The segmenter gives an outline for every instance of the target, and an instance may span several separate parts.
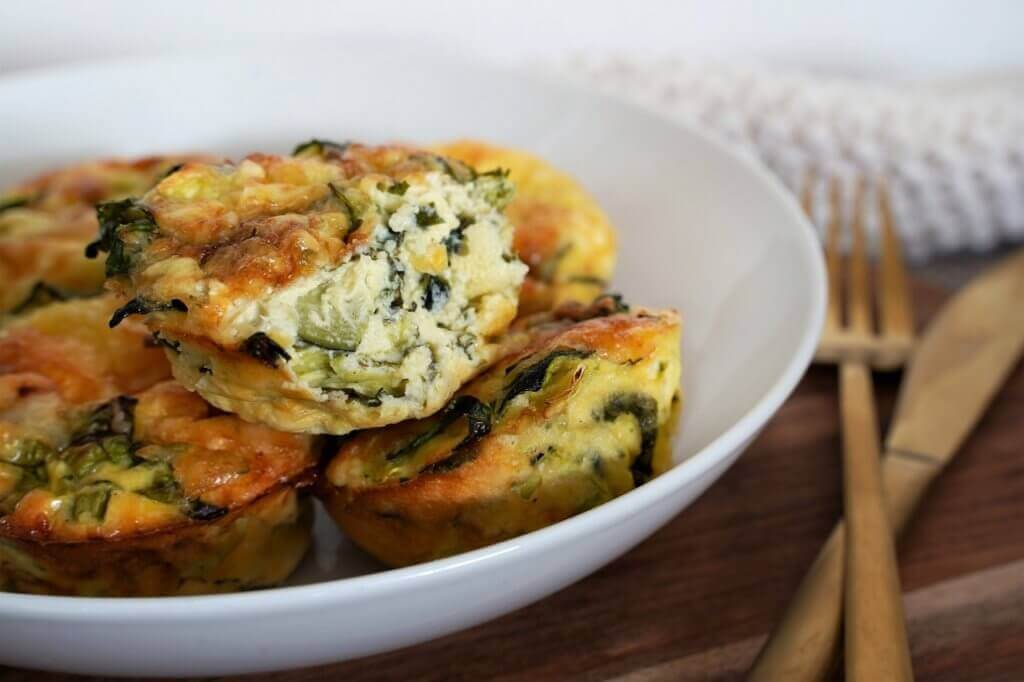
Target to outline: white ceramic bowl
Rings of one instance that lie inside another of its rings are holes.
[[[343,41],[336,48],[318,49],[273,45],[261,54],[126,61],[36,72],[0,80],[0,179],[4,184],[47,167],[88,157],[179,150],[284,151],[307,138],[432,141],[471,135],[532,150],[576,175],[608,211],[620,234],[621,257],[615,285],[631,302],[678,308],[684,316],[684,414],[674,453],[676,465],[663,476],[614,501],[545,530],[453,558],[399,570],[384,571],[342,539],[322,515],[317,522],[317,548],[288,587],[233,595],[152,599],[89,599],[0,594],[0,662],[10,665],[98,674],[149,675],[216,675],[313,665],[397,648],[473,625],[535,601],[585,576],[634,546],[688,505],[731,465],[791,392],[810,360],[824,312],[825,283],[816,237],[790,196],[753,161],[704,136],[618,102],[566,87],[418,53]]]

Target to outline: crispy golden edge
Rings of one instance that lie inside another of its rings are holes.
[[[20,400],[35,400],[41,393],[59,396],[59,409],[94,405],[125,394],[135,396],[135,438],[145,444],[187,444],[191,450],[175,461],[175,474],[187,496],[230,510],[243,506],[287,480],[304,485],[316,467],[319,446],[311,437],[279,432],[215,410],[202,399],[169,379],[169,367],[161,349],[154,346],[144,326],[132,320],[111,331],[106,322],[119,301],[110,295],[100,298],[51,304],[17,319],[0,333],[0,413],[14,408]],[[46,495],[33,495],[34,490],[22,498],[13,512],[0,518],[0,537],[21,538],[42,542],[88,540],[94,538],[140,536],[190,524],[186,517],[168,526],[134,528],[108,524],[89,527],[52,524]],[[0,422],[0,435],[17,432],[17,424]]]
[[[156,180],[158,175],[168,168],[180,163],[215,159],[205,154],[187,154],[153,155],[131,159],[110,158],[87,162],[51,170],[15,185],[4,192],[4,196],[23,196],[32,197],[38,195],[52,196],[54,204],[70,205],[79,204],[93,205],[108,199],[119,190],[108,185],[115,173],[131,172],[140,174],[145,179]]]
[[[601,357],[617,363],[653,353],[661,336],[679,327],[679,316],[671,311],[652,313],[641,311],[633,314],[618,314],[573,323],[564,319],[552,328],[541,328],[528,332],[533,338],[519,350],[504,357],[482,375],[461,390],[459,395],[472,395],[475,387],[496,373],[502,373],[522,358],[556,349],[571,348],[596,351]],[[353,496],[371,498],[375,496],[396,494],[414,498],[421,487],[452,484],[457,487],[462,483],[458,480],[472,463],[451,473],[422,475],[408,481],[393,483],[353,492]],[[388,450],[387,433],[394,433],[394,442],[405,439],[404,427],[400,426],[363,432],[345,440],[329,462],[319,489],[332,486],[332,468],[350,453],[358,453],[363,442],[373,442],[373,451]],[[531,412],[524,412],[515,419],[524,422],[536,417]],[[506,426],[503,431],[516,432],[515,422]],[[443,492],[436,497],[445,497]]]
[[[100,291],[104,282],[103,260],[86,258],[85,246],[95,239],[98,232],[95,205],[124,195],[128,189],[124,183],[126,174],[139,193],[156,181],[161,173],[179,163],[214,158],[195,154],[149,156],[136,159],[102,159],[49,171],[0,192],[0,199],[23,199],[30,202],[26,207],[34,218],[49,220],[47,229],[29,234],[0,234],[0,278],[7,284],[0,296],[0,311],[12,310],[23,301],[37,282],[44,282],[71,294],[91,294]]]
[[[248,504],[215,521],[166,530],[146,536],[72,543],[42,543],[16,539],[0,539],[0,589],[13,589],[35,593],[93,596],[155,596],[233,591],[238,589],[271,586],[284,580],[294,571],[311,544],[312,510],[310,498],[300,489],[284,483]],[[247,548],[248,553],[265,548],[277,552],[272,556],[248,557],[248,563],[226,568],[224,562],[239,549],[239,543],[249,543],[260,542]],[[293,504],[296,512],[294,519],[277,518]],[[226,572],[229,576],[215,577]]]
[[[506,448],[492,432],[476,445],[477,456],[453,471],[433,473],[356,489],[331,483],[338,478],[331,469],[340,466],[343,458],[364,452],[372,458],[374,452],[388,452],[396,444],[409,438],[408,424],[358,434],[342,444],[314,489],[337,524],[362,547],[388,565],[400,566],[484,546],[505,537],[489,535],[472,523],[451,524],[448,520],[454,508],[487,499],[494,478],[504,480],[507,467],[516,468],[519,458],[502,456]],[[488,371],[497,374],[526,356],[540,357],[555,349],[574,348],[597,351],[604,359],[622,362],[642,356],[654,356],[667,340],[677,339],[679,324],[677,313],[637,311],[632,316],[612,314],[594,319],[586,319],[595,309],[571,304],[554,313],[540,314],[517,322],[518,333],[529,338],[518,347]],[[524,509],[509,508],[510,517],[504,522],[527,523],[518,532],[525,532],[554,522],[564,517],[543,521],[524,504]],[[502,426],[500,434],[518,433],[520,425],[540,418],[532,407]],[[666,458],[672,431],[667,420],[659,429],[656,457]],[[678,414],[678,400],[669,410],[668,421]],[[472,382],[460,394],[473,395]],[[487,373],[474,382],[486,382]]]
[[[232,513],[280,486],[304,487],[314,482],[317,472],[318,446],[310,437],[284,433],[225,414],[218,415],[200,398],[174,382],[164,382],[138,395],[142,408],[149,397],[168,402],[177,411],[139,417],[140,407],[136,407],[136,433],[143,444],[186,444],[192,447],[189,452],[175,460],[174,472],[187,498],[200,499]],[[13,512],[0,518],[0,537],[15,538],[43,543],[105,541],[145,537],[209,523],[183,516],[151,525],[101,523],[93,526],[53,523],[46,495],[35,496],[31,492],[20,500]],[[245,443],[256,443],[260,449],[247,448]],[[228,442],[234,447],[224,449]]]
[[[265,489],[257,496],[233,507],[224,515],[210,521],[199,521],[183,517],[180,521],[141,532],[107,537],[100,536],[83,538],[67,539],[22,532],[17,528],[5,523],[6,517],[0,518],[0,538],[19,541],[40,546],[125,549],[144,545],[150,548],[157,546],[170,546],[179,541],[185,534],[211,528],[225,527],[247,514],[252,507],[286,490],[302,491],[315,485],[318,475],[316,465],[314,464],[292,477]]]
[[[252,154],[236,164],[189,163],[142,196],[142,204],[152,213],[159,228],[158,236],[142,251],[140,271],[112,279],[109,284],[121,292],[161,299],[160,292],[180,279],[201,279],[211,292],[209,299],[185,315],[162,317],[159,324],[173,334],[214,337],[228,308],[239,298],[263,297],[267,289],[279,289],[303,277],[340,264],[370,240],[376,224],[366,223],[346,234],[325,227],[326,213],[312,209],[331,193],[328,183],[364,180],[396,182],[430,170],[417,161],[425,153],[411,147],[397,145],[369,146],[353,144],[341,155],[287,157],[260,153]],[[229,168],[248,191],[272,186],[286,189],[286,205],[236,195],[238,188],[217,197],[180,200],[176,188],[216,182],[223,168]],[[166,264],[173,260],[188,265],[188,273],[153,274],[153,264]],[[247,164],[259,166],[263,177],[251,178],[240,173]],[[229,196],[237,198],[237,205],[224,204]]]

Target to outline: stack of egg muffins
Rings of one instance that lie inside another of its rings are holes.
[[[87,163],[41,176],[0,194],[0,589],[41,594],[146,596],[224,592],[273,586],[287,579],[310,548],[314,498],[353,541],[390,567],[426,561],[498,542],[578,514],[641,485],[667,465],[672,420],[679,406],[679,319],[674,312],[629,307],[604,291],[615,261],[615,236],[599,207],[571,178],[531,155],[467,141],[426,148],[342,144],[313,139],[287,156],[253,154],[238,162],[198,155]]]

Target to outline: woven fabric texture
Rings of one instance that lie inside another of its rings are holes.
[[[983,251],[1024,239],[1024,87],[1007,85],[1007,81],[946,83],[885,82],[752,66],[701,64],[679,60],[640,62],[614,58],[576,59],[560,66],[565,75],[680,120],[690,121],[754,152],[794,191],[799,191],[814,171],[818,229],[825,224],[829,211],[825,195],[826,178],[838,178],[844,188],[841,217],[846,220],[851,214],[853,189],[859,178],[884,178],[891,195],[894,214],[909,256],[917,260],[959,251]],[[877,215],[869,215],[868,228],[877,233]]]

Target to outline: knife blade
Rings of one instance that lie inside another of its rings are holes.
[[[1024,348],[1024,248],[973,280],[943,307],[918,344],[902,383],[892,426],[886,442],[882,473],[891,525],[897,535],[906,525],[930,484],[954,456],[1018,362]],[[747,676],[753,682],[823,680],[831,673],[840,640],[843,594],[844,528],[840,521],[817,556],[777,627],[769,636]]]
[[[904,379],[886,446],[889,452],[915,454],[946,463],[956,452],[1018,360],[1024,341],[1024,250],[979,277],[942,309],[916,349]]]

